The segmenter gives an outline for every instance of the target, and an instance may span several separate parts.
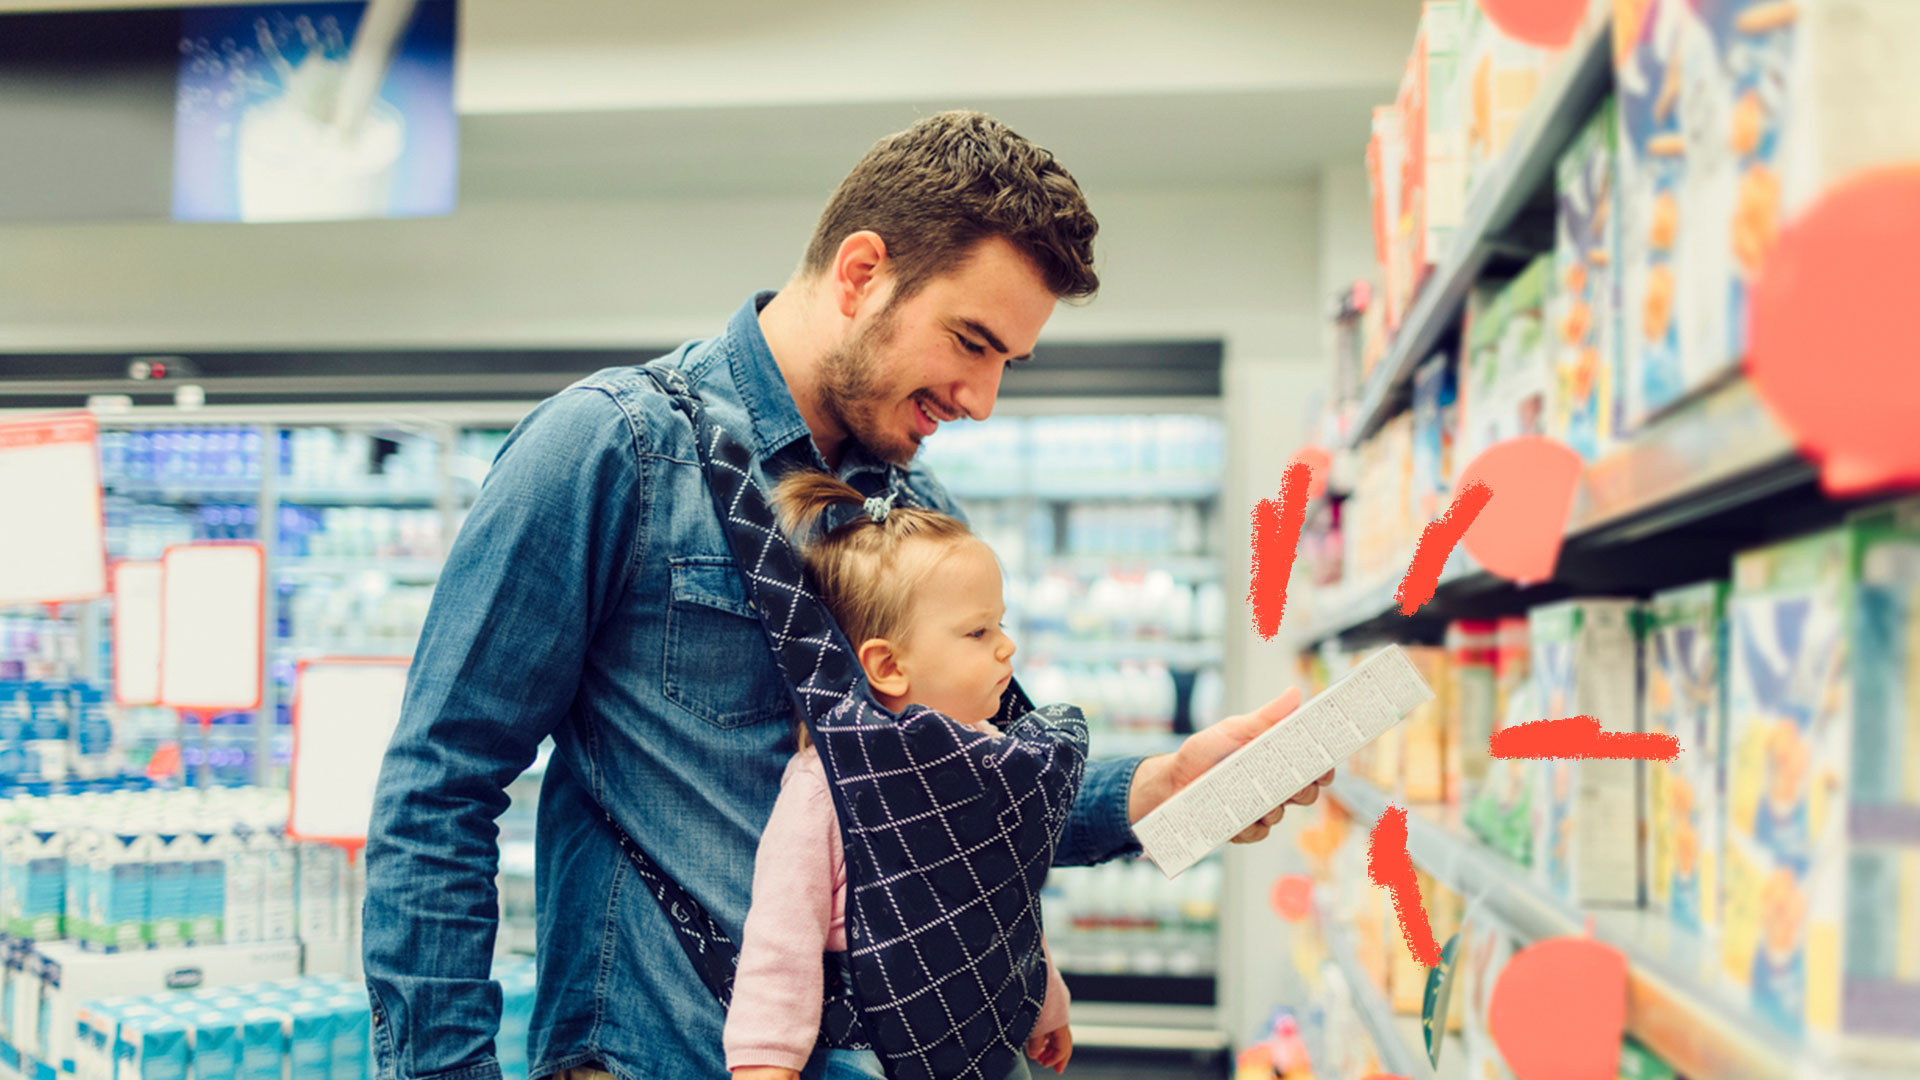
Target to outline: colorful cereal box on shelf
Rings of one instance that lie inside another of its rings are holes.
[[[1746,354],[1751,287],[1782,226],[1833,181],[1865,167],[1920,160],[1920,67],[1911,62],[1913,42],[1920,40],[1920,5],[1904,0],[1693,0],[1691,7],[1713,61],[1700,77],[1686,77],[1682,90],[1687,164],[1702,221],[1693,266],[1705,293],[1697,314],[1701,321],[1696,338],[1703,366],[1736,363]]]
[[[1496,716],[1496,623],[1491,620],[1458,620],[1449,624],[1444,635],[1448,656],[1449,729],[1454,733],[1451,740],[1452,758],[1449,764],[1449,803],[1465,804],[1476,794],[1485,781],[1491,765],[1490,742]]]
[[[1490,757],[1485,780],[1469,801],[1465,820],[1468,828],[1492,849],[1525,866],[1532,861],[1533,800],[1532,761],[1494,760]],[[1530,671],[1530,631],[1526,617],[1504,617],[1495,623],[1495,730],[1543,718],[1538,711]]]
[[[1545,434],[1553,383],[1552,355],[1543,326],[1543,305],[1554,262],[1550,255],[1537,258],[1479,311],[1471,313],[1465,330],[1467,345],[1459,390],[1461,418],[1455,469],[1462,469],[1489,446],[1519,435]]]
[[[1551,889],[1577,904],[1636,906],[1640,901],[1640,869],[1638,763],[1630,760],[1556,759],[1536,763],[1534,870]],[[1529,612],[1533,680],[1542,720],[1584,716],[1596,719],[1604,731],[1637,732],[1638,645],[1634,623],[1636,603],[1632,600],[1591,598],[1536,607]]]
[[[1648,762],[1645,816],[1649,827],[1649,906],[1691,932],[1705,934],[1718,929],[1720,903],[1719,882],[1720,823],[1724,798],[1725,697],[1723,680],[1725,643],[1724,610],[1726,583],[1710,582],[1654,595],[1644,610],[1642,714],[1646,730],[1676,737],[1682,750],[1675,762]]]
[[[1453,448],[1457,419],[1455,378],[1451,358],[1442,352],[1430,358],[1416,369],[1413,382],[1412,421],[1412,474],[1410,515],[1416,529],[1438,518],[1445,509],[1451,492]]]
[[[1447,685],[1447,656],[1445,648],[1432,646],[1403,646],[1402,651],[1435,693],[1434,697],[1416,708],[1401,725],[1400,789],[1405,800],[1416,803],[1438,803],[1445,801],[1445,718],[1450,706],[1445,693]]]
[[[1492,919],[1468,916],[1457,952],[1458,969],[1454,1010],[1462,1018],[1462,1040],[1466,1063],[1465,1075],[1472,1080],[1515,1080],[1491,1035],[1490,1006],[1493,988],[1514,952],[1513,940]]]
[[[1366,154],[1366,162],[1372,206],[1376,261],[1380,269],[1382,283],[1380,311],[1384,329],[1389,332],[1398,325],[1399,318],[1404,314],[1405,286],[1395,275],[1394,241],[1398,230],[1398,209],[1400,205],[1401,161],[1404,150],[1403,127],[1397,107],[1389,105],[1373,108],[1371,133]],[[1372,367],[1363,359],[1363,367]]]
[[[1556,376],[1549,432],[1591,462],[1606,449],[1613,435],[1614,386],[1617,362],[1615,266],[1617,258],[1613,101],[1609,98],[1559,161],[1556,184],[1555,274],[1551,288],[1548,313]]]
[[[1557,57],[1555,52],[1528,45],[1503,34],[1477,3],[1468,3],[1461,11],[1460,54],[1454,85],[1454,110],[1463,129],[1465,186],[1465,205],[1470,206],[1481,185],[1494,170],[1538,91],[1541,81]]]
[[[1844,527],[1738,556],[1728,606],[1728,763],[1721,948],[1726,969],[1747,986],[1755,1012],[1786,1031],[1816,1039],[1920,1040],[1920,949],[1913,934],[1920,923],[1920,684],[1920,505],[1909,502],[1861,514]]]
[[[1682,334],[1684,326],[1697,324],[1708,293],[1692,264],[1703,244],[1693,210],[1701,201],[1693,192],[1699,182],[1685,153],[1683,81],[1706,78],[1714,63],[1712,47],[1694,16],[1690,0],[1618,0],[1613,32],[1617,92],[1621,343],[1626,424],[1634,426],[1725,367],[1724,357],[1713,361]]]
[[[1399,264],[1389,276],[1408,289],[1402,299],[1410,304],[1431,266],[1441,258],[1460,218],[1462,185],[1458,122],[1448,106],[1458,55],[1461,6],[1456,0],[1430,0],[1423,4],[1417,37],[1401,82],[1396,105],[1402,121],[1405,146],[1394,249],[1391,255]]]

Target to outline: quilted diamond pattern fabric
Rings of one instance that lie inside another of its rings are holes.
[[[860,664],[822,602],[808,587],[799,556],[777,525],[773,510],[751,476],[751,451],[707,417],[682,375],[657,364],[646,368],[693,425],[709,487],[755,610],[823,761],[842,828],[849,880],[847,908],[848,950],[859,1032],[827,1034],[848,1046],[870,1041],[893,1080],[1001,1080],[1023,1052],[1046,990],[1038,893],[1083,775],[1087,732],[1078,709],[1063,705],[1034,709],[1016,682],[1009,685],[995,721],[1006,737],[996,738],[917,705],[895,715],[874,701]],[[738,949],[687,896],[654,889],[673,918],[698,969],[725,1001]],[[896,471],[890,485],[900,499],[911,497]]]

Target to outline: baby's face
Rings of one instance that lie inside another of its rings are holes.
[[[896,648],[909,685],[901,697],[907,702],[935,709],[962,723],[976,725],[993,718],[1012,675],[1011,660],[1016,647],[1000,624],[1005,615],[1001,571],[990,549],[976,539],[959,543],[925,576],[908,613],[908,629]]]

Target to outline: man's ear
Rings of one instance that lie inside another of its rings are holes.
[[[831,284],[839,314],[850,320],[858,318],[863,308],[880,311],[891,292],[891,277],[885,240],[872,230],[861,230],[850,234],[842,241],[831,268]]]
[[[892,696],[898,696],[906,692],[910,680],[901,665],[899,655],[892,643],[885,638],[872,638],[862,643],[857,650],[857,656],[875,692]]]

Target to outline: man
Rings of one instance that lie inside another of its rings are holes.
[[[368,846],[365,957],[381,1076],[409,1080],[495,1080],[500,993],[487,979],[497,923],[495,820],[507,803],[503,791],[549,734],[555,741],[538,808],[539,984],[529,1048],[533,1077],[575,1069],[607,1070],[623,1080],[724,1075],[721,1010],[678,945],[673,927],[622,852],[609,816],[737,939],[748,904],[755,849],[792,749],[790,698],[735,570],[685,422],[641,371],[604,370],[541,404],[508,440],[450,553],[415,656],[401,720],[385,759]],[[935,115],[875,145],[832,196],[796,275],[779,293],[752,296],[716,338],[687,344],[665,358],[692,382],[712,416],[751,448],[760,482],[796,466],[822,467],[871,492],[945,421],[989,416],[1006,366],[1027,359],[1058,298],[1089,297],[1097,287],[1091,248],[1097,225],[1072,177],[1045,152],[979,113]],[[1055,855],[1057,865],[1090,864],[1139,850],[1129,824],[1298,703],[1295,692],[1189,739],[1177,755],[1092,763]],[[947,494],[921,469],[906,478],[919,500],[952,511]],[[1281,815],[1278,809],[1238,839],[1258,840]]]

